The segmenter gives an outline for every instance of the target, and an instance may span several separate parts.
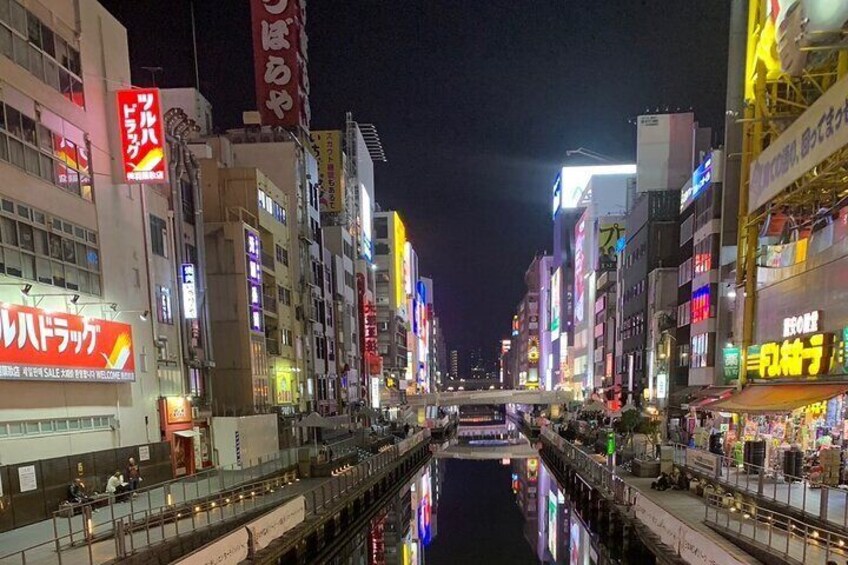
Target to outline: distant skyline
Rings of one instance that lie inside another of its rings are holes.
[[[389,162],[376,166],[377,200],[383,209],[400,210],[419,256],[421,273],[434,279],[435,304],[450,348],[492,348],[508,333],[513,312],[524,291],[523,274],[536,252],[551,251],[550,189],[567,150],[582,146],[622,161],[635,161],[635,117],[641,113],[692,109],[701,124],[723,131],[729,0],[702,2],[610,0],[603,2],[564,2],[560,0],[465,2],[409,0],[401,4],[366,0],[310,2],[308,6],[309,64],[314,129],[342,128],[347,110],[358,120],[377,125]],[[211,100],[218,129],[240,125],[241,112],[255,108],[249,2],[195,2],[201,92]],[[101,1],[128,29],[134,84],[149,85],[152,75],[142,67],[162,67],[155,80],[163,88],[195,85],[189,0]]]

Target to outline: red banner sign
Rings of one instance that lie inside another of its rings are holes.
[[[155,184],[168,182],[167,163],[165,156],[165,141],[161,110],[159,89],[131,89],[117,91],[117,103],[119,114],[119,124],[122,148],[122,158],[124,182],[131,183]]]
[[[305,2],[301,0],[251,0],[251,12],[257,105],[264,125],[292,128],[298,126],[308,129],[311,115],[309,103],[309,84],[307,72],[307,51]]]
[[[0,380],[96,381],[119,382],[135,380],[135,372],[131,325],[62,313],[52,313],[26,306],[2,304],[0,308]]]

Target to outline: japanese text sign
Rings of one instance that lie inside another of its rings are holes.
[[[262,296],[262,275],[260,263],[261,241],[256,233],[249,229],[245,228],[245,244],[247,279],[248,304],[249,327],[253,332],[264,333],[263,301]]]
[[[848,144],[848,77],[844,77],[831,87],[820,97],[751,163],[748,212],[758,209],[839,149]]]
[[[759,345],[753,345],[748,348],[747,370],[752,377],[756,378],[815,377],[828,373],[830,369],[834,338],[833,334],[825,333],[817,333],[809,336],[787,339],[782,342],[770,342]]]
[[[159,89],[131,89],[117,91],[117,101],[122,152],[123,180],[128,183],[158,184],[168,182],[167,163],[165,156],[165,140],[161,110]]]
[[[342,131],[312,131],[310,135],[311,145],[318,161],[318,172],[320,191],[320,211],[325,212],[342,212],[345,208],[345,187],[344,166],[342,152]]]
[[[135,372],[131,325],[62,313],[51,313],[32,307],[4,304],[0,308],[0,380],[31,380],[87,382],[92,381],[122,382],[135,380]]]
[[[181,265],[181,284],[184,315],[186,319],[197,319],[198,315],[197,300],[197,295],[195,279],[195,266],[190,263],[185,263]]]
[[[288,127],[301,126],[308,130],[310,118],[308,74],[306,69],[307,51],[305,4],[304,0],[251,0],[251,10],[255,79],[258,109],[264,125]]]

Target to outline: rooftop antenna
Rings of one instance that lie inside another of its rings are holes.
[[[152,86],[155,87],[157,86],[156,81],[156,73],[163,72],[163,67],[152,67],[146,66],[140,68],[147,71],[150,73],[151,77]]]
[[[601,162],[612,163],[616,163],[615,159],[605,155],[582,147],[582,146],[576,149],[566,151],[566,156],[570,157],[574,155],[582,155],[596,160]]]
[[[197,48],[195,15],[194,6],[194,1],[190,0],[191,23],[192,33],[193,51],[195,78],[195,86],[199,93],[199,72]]]

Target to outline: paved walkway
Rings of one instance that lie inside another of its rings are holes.
[[[848,489],[836,488],[810,488],[807,482],[786,482],[782,476],[769,475],[763,478],[762,494],[759,491],[758,474],[750,474],[737,467],[722,466],[720,480],[722,485],[735,489],[744,494],[752,496],[760,496],[767,501],[784,508],[802,512],[817,520],[823,520],[832,526],[848,530]],[[675,464],[685,465],[685,460],[680,451],[675,453]],[[826,512],[822,512],[822,498],[826,498]],[[696,469],[701,474],[705,474],[704,470]]]
[[[759,562],[728,540],[707,526],[704,521],[705,515],[705,500],[686,491],[674,490],[658,491],[650,488],[651,482],[656,479],[634,477],[628,472],[618,469],[617,473],[627,484],[639,490],[640,494],[703,536],[742,563],[754,564]]]

